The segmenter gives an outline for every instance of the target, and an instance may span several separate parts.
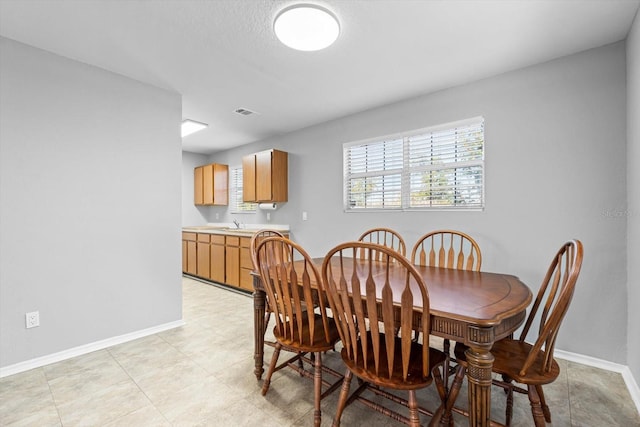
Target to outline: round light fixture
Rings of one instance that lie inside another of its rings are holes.
[[[298,4],[283,9],[276,17],[274,23],[274,30],[276,35],[281,42],[287,46],[297,50],[306,51],[314,51],[323,49],[331,45],[337,38],[340,32],[340,27],[337,18],[328,10],[316,5],[308,4]]]

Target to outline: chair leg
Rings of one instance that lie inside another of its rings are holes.
[[[440,419],[440,426],[453,426],[453,421],[452,410],[462,385],[466,372],[466,368],[461,365],[457,365],[455,376],[450,389],[446,398],[446,402],[443,404],[444,408],[442,411],[442,415]]]
[[[340,422],[341,416],[345,408],[348,397],[351,381],[354,374],[348,369],[347,369],[344,377],[337,407],[332,426],[335,427],[340,427]]]
[[[314,368],[315,366],[314,377],[314,427],[320,427],[321,423],[321,406],[322,384],[322,360],[321,353],[315,353]]]
[[[510,383],[506,383],[509,385],[504,390],[507,395],[506,403],[506,407],[505,418],[506,418],[505,425],[508,427],[512,426],[511,425],[512,418],[513,412],[513,387]]]
[[[551,423],[551,414],[548,406],[546,403],[543,390],[542,385],[538,385],[537,384],[536,389],[540,398],[542,409],[547,423]]]
[[[270,385],[271,378],[275,370],[279,356],[282,346],[280,343],[276,343],[276,344],[269,368],[263,384],[261,395],[265,396],[269,389]]]
[[[420,421],[419,417],[418,404],[416,396],[416,390],[409,390],[409,397],[408,401],[409,413],[409,427],[420,427]]]
[[[502,378],[504,383],[509,384],[511,384],[513,381],[514,380],[507,375],[503,374],[502,373]],[[508,393],[508,389],[506,388],[502,389],[504,390],[505,394]]]
[[[304,376],[303,370],[304,372],[304,365],[302,357],[298,359],[298,364],[300,378]],[[313,366],[315,366],[315,353],[311,353],[310,357],[312,361]]]
[[[536,389],[536,386],[532,385],[528,385],[528,394],[531,406],[531,409],[534,420],[535,427],[545,427],[545,419],[543,411],[541,405],[540,398]]]
[[[443,351],[446,357],[444,364],[444,385],[445,395],[448,394],[449,388],[448,382],[450,366],[450,343],[449,339],[444,339],[443,344]]]

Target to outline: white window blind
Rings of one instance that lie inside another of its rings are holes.
[[[235,168],[231,168],[230,173],[229,189],[230,195],[229,201],[231,213],[255,213],[257,205],[256,203],[243,202],[243,176],[242,167],[237,167]]]
[[[350,211],[373,209],[393,210],[404,209],[455,208],[484,208],[484,120],[480,117],[390,137],[363,142],[344,144],[344,178],[345,210]]]

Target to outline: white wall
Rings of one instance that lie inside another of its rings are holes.
[[[181,96],[111,73],[3,38],[0,42],[0,293],[0,366],[4,367],[109,338],[181,320],[180,240]],[[25,330],[25,312],[40,311],[41,327]]]
[[[640,199],[640,59],[640,14],[637,14],[631,31],[627,39],[627,121],[627,184],[628,204],[626,212],[628,227],[627,245],[629,310],[628,323],[628,364],[636,381],[640,383],[640,262]]]
[[[272,223],[291,223],[293,237],[314,256],[320,256],[339,242],[356,237],[365,229],[379,225],[397,229],[411,246],[422,233],[439,228],[455,228],[469,233],[477,239],[483,251],[483,270],[515,273],[536,292],[554,253],[569,238],[581,238],[585,247],[585,258],[574,301],[559,336],[559,349],[625,364],[627,352],[626,218],[617,214],[626,207],[626,123],[625,44],[620,42],[466,85],[386,106],[211,156],[209,160],[236,165],[242,155],[268,148],[278,148],[289,152],[289,201],[272,214]],[[342,143],[483,115],[486,128],[486,210],[477,212],[344,213],[342,206]],[[264,213],[260,212],[245,222],[266,222]],[[301,222],[301,211],[307,211],[309,220]]]

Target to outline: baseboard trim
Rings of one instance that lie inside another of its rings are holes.
[[[640,388],[630,369],[627,365],[623,365],[592,357],[560,350],[554,350],[554,356],[561,359],[609,371],[620,373],[624,379],[625,383],[638,412],[640,413]]]
[[[36,358],[4,367],[0,367],[0,378],[12,375],[78,356],[107,348],[116,345],[185,325],[184,320],[180,320],[163,324],[149,328],[118,336],[87,344],[72,348],[48,355]]]

